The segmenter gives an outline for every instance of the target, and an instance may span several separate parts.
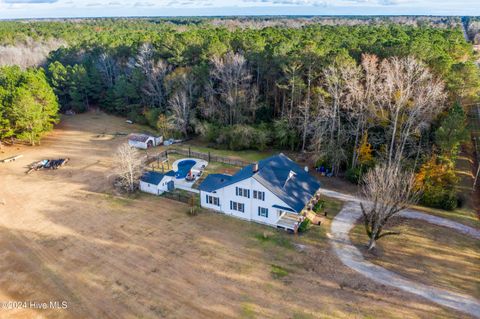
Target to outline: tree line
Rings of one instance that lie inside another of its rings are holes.
[[[58,122],[58,114],[59,106],[57,98],[47,80],[45,73],[42,69],[32,69],[22,70],[17,66],[0,67],[0,147],[2,141],[15,138],[26,141],[32,145],[39,143],[42,135],[52,129],[54,124]]]
[[[448,195],[426,200],[430,205],[441,206],[455,195],[455,179],[448,178],[458,147],[465,134],[454,130],[464,127],[465,115],[462,107],[478,97],[479,79],[471,45],[465,41],[460,28],[435,28],[428,26],[412,26],[387,23],[380,25],[333,26],[310,23],[292,26],[285,25],[242,27],[194,20],[164,21],[153,19],[95,20],[23,24],[17,31],[9,29],[15,22],[9,22],[2,28],[10,30],[4,38],[0,23],[0,42],[12,41],[11,34],[16,32],[28,38],[65,40],[66,45],[52,52],[42,67],[63,111],[83,112],[92,107],[98,107],[108,112],[125,116],[136,122],[152,126],[166,136],[180,136],[198,135],[214,146],[235,150],[273,148],[305,151],[316,164],[336,173],[344,172],[351,181],[358,182],[364,173],[381,161],[419,171],[418,183],[449,190]],[[440,172],[443,178],[433,178]]]

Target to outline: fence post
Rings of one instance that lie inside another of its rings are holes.
[[[209,150],[208,155],[208,162],[211,162],[211,155]]]
[[[191,149],[189,146],[188,151],[188,156],[191,157]]]

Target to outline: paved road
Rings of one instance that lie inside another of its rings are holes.
[[[321,192],[327,196],[336,198],[347,202],[341,211],[337,214],[332,223],[330,236],[333,247],[337,255],[345,265],[378,283],[395,287],[402,290],[421,296],[431,301],[471,315],[480,318],[480,301],[470,296],[456,293],[443,289],[429,286],[416,282],[412,281],[382,267],[373,264],[365,260],[362,254],[350,241],[349,232],[354,226],[356,222],[361,216],[361,212],[358,198],[332,191],[322,190]],[[412,210],[409,210],[402,213],[403,217],[419,219],[456,230],[476,238],[480,238],[480,231],[470,227],[445,219]]]

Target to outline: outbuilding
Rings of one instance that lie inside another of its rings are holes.
[[[163,136],[161,136],[157,137],[145,134],[138,134],[134,133],[129,135],[128,140],[129,145],[136,148],[145,149],[160,145],[163,143]]]
[[[173,170],[165,173],[150,171],[145,172],[140,179],[140,190],[144,192],[150,193],[156,195],[161,195],[166,191],[170,191],[174,189],[174,184],[175,174]]]

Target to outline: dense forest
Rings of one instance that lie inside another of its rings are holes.
[[[0,68],[0,139],[17,137],[34,143],[57,119],[55,110],[81,112],[94,108],[124,116],[136,122],[149,125],[168,137],[198,136],[214,146],[235,150],[277,148],[303,152],[319,165],[347,176],[354,183],[378,161],[416,170],[418,183],[425,189],[422,201],[431,206],[454,208],[457,204],[453,167],[461,142],[468,138],[465,128],[465,109],[479,97],[480,77],[471,45],[463,37],[459,19],[428,20],[411,25],[407,19],[401,23],[385,22],[374,24],[360,19],[354,23],[319,23],[284,19],[281,23],[255,19],[243,21],[212,19],[109,19],[36,22],[0,22],[0,52],[9,52],[0,57],[0,65],[16,64],[22,66]],[[35,109],[34,116],[36,122],[24,119],[22,113]],[[33,128],[24,126],[28,123],[40,123]],[[30,88],[30,94],[21,93]]]
[[[476,45],[480,45],[480,18],[478,17],[466,17],[463,22],[465,25],[469,39]]]

